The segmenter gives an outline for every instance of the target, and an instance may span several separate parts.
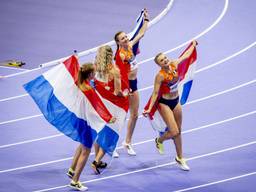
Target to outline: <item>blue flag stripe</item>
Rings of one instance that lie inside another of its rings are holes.
[[[39,76],[34,80],[24,85],[25,90],[27,91],[36,103],[47,120],[61,132],[74,140],[79,142],[85,145],[86,147],[91,148],[94,141],[98,133],[88,125],[87,121],[83,120],[84,119],[79,118],[59,101],[54,94],[53,88],[49,83],[43,76]]]
[[[97,142],[102,149],[111,156],[116,147],[119,137],[119,135],[109,127],[106,125],[98,134]]]
[[[192,86],[193,80],[191,80],[187,82],[183,85],[183,90],[180,100],[181,105],[184,105],[186,102],[188,98],[190,91],[190,90]]]

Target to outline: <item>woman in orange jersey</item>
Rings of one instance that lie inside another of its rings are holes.
[[[154,61],[157,65],[161,67],[161,69],[155,77],[154,88],[149,105],[148,109],[143,112],[145,116],[149,114],[154,106],[155,102],[158,102],[158,110],[163,119],[167,126],[167,131],[161,136],[155,139],[156,146],[160,154],[163,154],[163,142],[169,139],[173,139],[176,149],[177,155],[175,159],[178,164],[182,170],[188,171],[189,169],[188,165],[187,165],[182,153],[182,140],[181,136],[182,114],[182,110],[181,105],[179,102],[178,86],[179,82],[179,75],[177,71],[177,67],[182,61],[190,56],[194,49],[197,43],[196,41],[193,41],[191,46],[181,57],[176,60],[170,60],[164,53],[160,53],[156,56]],[[160,92],[160,99],[159,97]]]
[[[129,40],[127,35],[125,32],[121,31],[115,34],[114,38],[117,45],[117,50],[115,56],[116,64],[120,71],[121,77],[124,82],[123,86],[128,86],[126,87],[130,89],[131,93],[129,97],[129,107],[130,115],[127,128],[127,132],[125,141],[121,144],[126,148],[129,155],[136,155],[136,153],[133,149],[131,144],[132,140],[132,137],[138,116],[139,102],[139,96],[137,88],[137,77],[138,65],[135,59],[135,56],[133,52],[133,47],[144,35],[146,31],[148,24],[149,20],[149,16],[147,11],[145,8],[143,17],[144,21],[142,27],[138,33],[133,39],[134,40]],[[115,153],[114,157],[118,157],[118,153]]]

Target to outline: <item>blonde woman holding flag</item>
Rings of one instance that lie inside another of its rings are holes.
[[[173,139],[175,146],[177,155],[175,159],[178,164],[182,170],[188,171],[190,169],[183,157],[182,144],[181,132],[182,118],[182,108],[179,100],[185,96],[179,94],[179,86],[190,66],[196,59],[196,52],[195,48],[198,42],[193,41],[190,45],[185,51],[178,59],[174,60],[168,58],[165,54],[161,53],[157,54],[154,60],[155,62],[161,69],[156,75],[154,85],[154,89],[150,99],[142,115],[149,117],[153,121],[153,117],[156,111],[160,113],[160,118],[162,118],[164,122],[163,128],[153,127],[163,133],[155,139],[156,147],[161,155],[164,153],[163,142],[170,139]],[[151,122],[153,126],[157,124]]]

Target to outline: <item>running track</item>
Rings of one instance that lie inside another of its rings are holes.
[[[165,143],[166,155],[158,155],[155,150],[153,139],[155,135],[146,119],[139,118],[134,136],[135,149],[138,155],[130,158],[120,147],[120,159],[114,159],[110,167],[100,176],[93,175],[89,165],[85,169],[81,178],[91,191],[175,191],[254,191],[254,182],[256,178],[256,133],[255,126],[256,104],[255,100],[256,86],[256,68],[253,62],[256,56],[255,41],[256,28],[254,20],[255,16],[256,3],[252,0],[244,1],[240,0],[230,1],[177,0],[170,1],[171,7],[168,13],[148,30],[141,44],[141,54],[137,57],[140,62],[139,83],[141,101],[140,112],[152,91],[153,77],[158,69],[151,59],[160,51],[165,52],[171,57],[177,57],[191,40],[195,38],[199,41],[197,70],[192,91],[188,102],[183,108],[183,137],[184,153],[191,168],[191,172],[184,172],[178,169],[174,162],[175,152],[173,145],[168,142]],[[0,79],[1,92],[0,97],[1,114],[0,119],[0,127],[2,131],[0,143],[0,173],[2,177],[0,183],[0,191],[70,191],[67,185],[69,181],[65,173],[71,162],[72,155],[77,144],[60,134],[46,122],[33,102],[26,94],[21,85],[35,77],[47,69],[31,71],[23,74],[12,75],[19,72],[12,69],[0,68],[1,74],[12,76]],[[92,58],[94,54],[83,57],[84,60]],[[121,142],[125,134],[125,129],[123,129],[120,140]],[[93,159],[91,155],[89,162]],[[105,157],[108,162],[109,157]]]

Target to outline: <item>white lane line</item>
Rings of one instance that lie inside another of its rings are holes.
[[[168,50],[163,53],[168,54],[180,48],[181,48],[191,42],[192,40],[197,39],[209,32],[212,28],[213,28],[222,20],[224,16],[227,11],[229,2],[228,0],[225,0],[225,4],[223,9],[221,13],[217,19],[216,19],[212,25],[207,28],[202,32],[199,34],[195,36],[189,40],[185,42],[174,48]],[[140,62],[139,64],[140,64],[150,61],[154,59],[154,57],[150,57],[152,58],[149,58],[145,60]]]
[[[15,73],[5,76],[3,77],[7,78],[16,76],[25,74],[30,72],[35,71],[42,69],[42,66],[50,66],[58,63],[61,62],[67,58],[68,57],[65,57],[58,59],[42,64],[40,64],[38,68],[31,69],[30,71]],[[169,0],[169,2],[164,10],[151,21],[150,20],[149,27],[151,27],[162,19],[167,13],[171,8],[173,4],[174,0]],[[77,54],[79,55],[77,56],[82,57],[88,55],[97,51],[98,48],[103,45],[110,45],[110,46],[115,44],[115,42],[113,40],[104,44],[102,44],[96,47],[86,50]]]
[[[14,70],[27,71],[29,70],[27,69],[20,68],[12,67],[4,66],[0,66],[0,68],[2,68]]]
[[[191,104],[205,100],[221,95],[229,92],[234,91],[241,88],[245,86],[247,86],[256,82],[256,79],[252,80],[243,84],[239,85],[223,91],[207,96],[202,98],[196,99],[192,101],[186,103],[185,105],[187,104]]]
[[[256,79],[250,81],[239,85],[223,91],[204,97],[191,101],[187,103],[186,102],[186,106],[188,104],[195,103],[201,101],[218,96],[222,94],[224,94],[235,90],[241,88],[245,86],[247,86],[256,82]],[[14,123],[19,121],[26,120],[34,118],[41,117],[44,115],[42,114],[38,114],[36,115],[28,116],[21,118],[11,120],[0,122],[0,125],[6,125],[4,124]],[[140,91],[144,91],[148,89],[150,89],[153,87],[151,86],[138,90]]]
[[[9,144],[1,145],[0,144],[0,149],[1,149],[5,148],[19,145],[24,144],[26,144],[34,142],[46,140],[62,136],[64,136],[64,134],[60,133],[61,134],[57,134],[49,136],[39,138],[35,139],[27,140],[19,142]],[[251,115],[255,113],[255,111],[251,111],[253,112],[246,113],[238,116],[232,117],[234,118],[229,118],[222,121],[220,121],[210,124],[196,128],[192,129],[193,130],[206,128],[210,126],[221,124],[227,122],[240,118],[245,117]],[[181,133],[186,133],[191,131],[189,130],[185,131]],[[140,115],[139,118],[141,118],[144,116]],[[197,101],[201,101],[203,100],[199,100]],[[143,143],[138,143],[141,144]],[[132,144],[135,145],[137,144]],[[195,103],[194,101],[193,103]]]
[[[12,120],[11,120],[0,122],[0,125],[9,124],[7,123],[12,123],[24,120],[32,119],[33,118],[41,117],[44,115],[42,114],[38,114],[36,115],[28,116],[16,119]]]
[[[203,72],[201,71],[207,70],[220,64],[233,58],[237,56],[251,48],[255,46],[256,45],[256,41],[254,42],[248,46],[237,52],[219,61],[215,63],[200,69],[196,71],[196,73]]]
[[[28,96],[28,94],[23,94],[15,96],[2,99],[0,99],[0,102],[10,101],[11,100],[18,99],[19,98]]]
[[[246,47],[231,55],[223,59],[212,64],[205,66],[207,67],[202,67],[202,68],[195,71],[196,74],[212,68],[217,66],[223,63],[224,63],[229,60],[243,53],[256,45],[256,41]],[[140,89],[138,90],[140,91],[144,91],[148,89],[152,89],[153,87],[153,85]]]
[[[84,183],[90,183],[105,180],[116,178],[133,174],[151,170],[160,168],[176,164],[176,162],[172,161],[174,162],[171,162],[159,165],[146,168],[133,171],[126,172],[119,174],[103,177],[97,179],[93,179],[81,182]],[[188,158],[187,161],[189,161],[211,156],[227,152],[238,149],[250,146],[256,144],[256,140],[251,142],[240,145],[235,146],[233,147],[227,148],[209,153],[204,154]],[[32,191],[35,192],[42,192],[54,190],[64,188],[69,186],[67,185],[61,185],[63,186],[59,186],[45,189]]]
[[[221,13],[218,18],[214,21],[212,25],[211,25],[198,35],[191,39],[185,42],[174,48],[170,49],[166,51],[165,52],[165,53],[169,53],[178,49],[184,46],[188,43],[192,41],[193,39],[198,38],[204,35],[208,32],[219,23],[225,14],[227,10],[228,6],[228,0],[225,0],[225,4],[223,9]],[[5,78],[13,77],[16,76],[25,74],[28,72],[19,72],[21,73],[16,73],[9,75],[5,76]],[[151,57],[151,58],[144,60],[138,63],[141,64],[150,61],[154,59],[154,57]],[[168,11],[170,9],[173,3],[171,0],[167,7]],[[36,68],[29,71],[30,72],[42,69],[41,67],[37,68]],[[96,49],[97,47],[90,50],[86,50],[89,52],[92,50]],[[63,60],[63,58],[61,59],[55,60],[54,62],[61,60]],[[159,16],[156,16],[157,20],[161,20],[157,18]],[[163,14],[163,13],[160,13],[160,15]],[[164,12],[166,10],[162,11]],[[113,41],[109,42],[110,43]],[[152,22],[153,24],[153,21]]]
[[[210,69],[219,65],[239,55],[243,53],[256,45],[256,41],[246,47],[223,59],[212,64],[208,65],[207,66],[197,70],[196,71],[195,73],[199,73],[206,70]],[[22,94],[24,95],[20,95],[6,98],[2,99],[0,99],[0,102],[8,101],[10,100],[17,99],[23,97],[28,96],[28,94]],[[139,91],[144,91],[146,89],[153,88],[153,85],[150,86],[145,88],[139,89]],[[141,62],[147,61],[145,60]]]
[[[223,9],[221,13],[217,19],[216,18],[215,22],[202,32],[198,35],[185,42],[180,45],[176,47],[166,51],[165,53],[169,53],[180,48],[184,46],[188,43],[192,41],[193,39],[198,38],[202,36],[208,32],[219,23],[225,14],[227,10],[229,1],[227,0],[225,0],[225,4]],[[21,73],[17,73],[6,76],[5,76],[6,78],[15,76],[20,75],[25,73],[23,72]],[[152,57],[150,58],[145,60],[139,63],[140,64],[144,63],[148,61],[150,61],[154,59],[154,57]],[[34,70],[38,70],[42,68],[35,68],[37,69],[32,69]],[[111,43],[110,41],[109,43]],[[94,47],[93,49],[95,49]],[[88,51],[90,51],[89,49]]]
[[[220,15],[214,23],[209,27],[198,35],[182,44],[172,49],[165,51],[165,53],[169,53],[178,49],[184,46],[188,43],[192,41],[193,39],[198,38],[204,35],[208,32],[214,27],[218,24],[225,14],[227,10],[228,6],[228,0],[226,0],[225,3],[224,7]],[[251,47],[255,45],[255,41],[253,44],[254,45],[249,45],[249,46],[230,56],[229,57],[231,58],[226,58],[218,62],[214,63],[214,65],[210,65],[199,70],[199,72],[207,69],[224,62],[225,61],[230,59],[238,55],[251,48]],[[21,98],[21,97],[28,96],[28,94],[24,94],[20,96],[16,96],[3,99],[0,99],[0,102],[7,101],[14,99]],[[146,59],[138,63],[139,65],[145,63],[154,59],[154,57],[152,57],[147,59]],[[7,77],[12,77],[10,76],[4,76]],[[13,76],[15,75],[14,73]]]
[[[39,138],[35,139],[27,140],[23,141],[10,144],[2,145],[0,146],[0,150],[1,149],[5,148],[19,145],[24,144],[30,143],[34,142],[41,141],[54,138],[59,137],[65,135],[61,133],[62,134],[57,134],[49,136]]]
[[[225,123],[238,119],[252,115],[256,114],[256,110],[254,111],[253,111],[230,118],[220,121],[206,125],[205,125],[191,129],[184,131],[182,131],[182,134],[185,134],[204,129],[217,125]],[[42,163],[34,164],[26,166],[9,169],[4,170],[0,170],[0,174],[14,171],[22,170],[24,169],[36,167],[50,164],[55,163],[61,162],[65,161],[70,160],[73,158],[71,157],[67,157],[69,158],[60,159],[52,161],[50,161]],[[139,142],[133,144],[134,146],[144,144],[149,142],[153,142],[155,140],[153,139],[148,139],[150,140],[146,140]],[[118,149],[123,148],[123,147],[119,146]],[[93,155],[92,153],[91,155]]]
[[[229,178],[213,182],[200,185],[194,186],[195,187],[186,188],[174,191],[172,192],[180,192],[189,191],[195,189],[201,188],[213,185],[216,185],[217,184],[226,182],[239,179],[246,177],[251,176],[256,174],[256,172],[251,172],[246,174],[245,174]]]

